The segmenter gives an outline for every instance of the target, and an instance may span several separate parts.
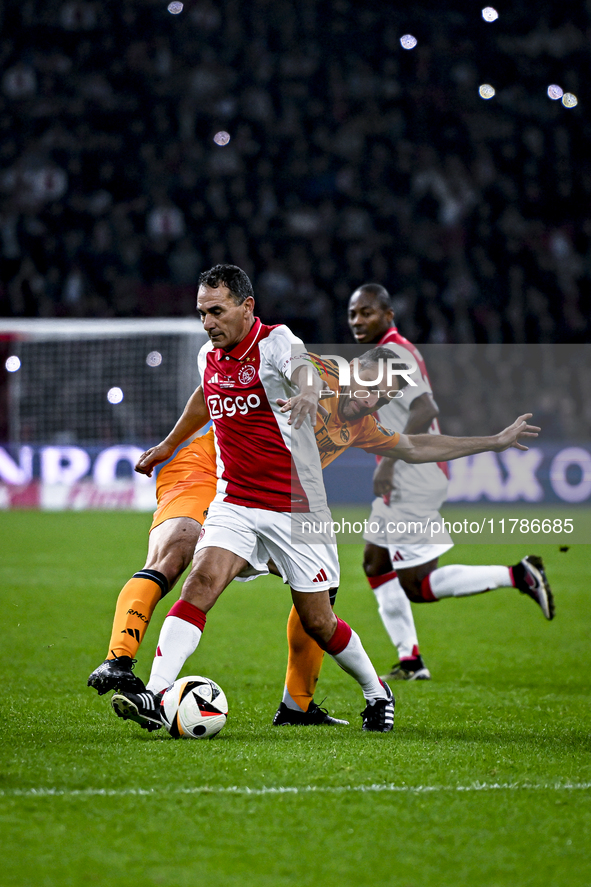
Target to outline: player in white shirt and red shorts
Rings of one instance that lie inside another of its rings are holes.
[[[400,658],[385,679],[423,680],[432,677],[422,659],[409,600],[417,603],[438,601],[443,598],[468,596],[503,587],[514,587],[535,599],[547,619],[553,619],[554,603],[541,558],[531,555],[512,566],[492,565],[485,566],[459,565],[438,566],[438,558],[454,546],[448,531],[440,533],[435,544],[430,534],[400,533],[398,529],[421,523],[425,528],[429,520],[442,526],[439,510],[447,497],[447,467],[445,463],[413,464],[384,457],[374,473],[374,499],[368,526],[365,536],[364,569],[377,599],[381,617]],[[394,324],[394,315],[389,294],[383,286],[371,282],[360,287],[350,297],[348,309],[349,327],[358,344],[390,347],[400,358],[414,360],[419,367],[412,377],[418,384],[404,388],[404,396],[379,409],[379,420],[386,428],[405,434],[440,434],[437,418],[439,411],[434,400],[425,362],[417,348],[401,335]]]

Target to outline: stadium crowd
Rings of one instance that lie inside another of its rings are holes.
[[[283,321],[309,341],[349,341],[345,307],[350,293],[362,280],[377,279],[396,294],[397,315],[407,336],[416,342],[585,342],[589,335],[591,162],[588,153],[590,119],[580,107],[569,109],[546,95],[550,83],[579,95],[587,72],[591,3],[568,5],[517,0],[492,24],[481,19],[479,6],[461,0],[443,7],[423,1],[404,12],[385,2],[294,0],[189,0],[180,15],[170,15],[165,0],[28,0],[15,4],[0,3],[2,38],[0,42],[0,315],[11,317],[107,317],[193,314],[197,273],[218,262],[235,262],[252,277],[265,321]],[[498,93],[491,101],[480,99],[478,86],[491,82]],[[418,38],[417,48],[407,52],[399,41],[408,30]],[[219,130],[232,137],[224,147],[212,141]]]

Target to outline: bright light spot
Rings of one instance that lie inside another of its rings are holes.
[[[562,102],[565,107],[570,108],[577,106],[578,102],[577,98],[574,94],[570,93],[565,93],[562,98]]]
[[[123,400],[124,396],[122,389],[118,387],[113,387],[108,391],[107,396],[108,401],[113,404],[118,404]]]
[[[555,100],[562,98],[563,94],[563,90],[558,84],[553,84],[548,87],[547,93],[550,99]]]
[[[155,367],[159,366],[162,362],[162,356],[160,352],[156,351],[151,351],[147,356],[146,360],[146,364],[151,367]]]
[[[410,50],[416,47],[418,41],[414,36],[410,34],[406,34],[400,38],[400,42],[402,47],[407,50]]]
[[[219,131],[221,132],[216,133],[212,140],[218,145],[221,146],[228,144],[230,140],[230,136],[228,132],[224,131]]]
[[[6,370],[9,372],[17,372],[21,366],[21,362],[18,356],[12,356],[8,357],[5,363]]]
[[[167,8],[170,13],[176,15],[181,13],[183,9],[183,3],[178,0],[174,0],[169,4]]]
[[[498,19],[499,15],[496,9],[491,7],[487,7],[482,10],[482,16],[484,20],[488,22],[492,22]]]
[[[489,84],[484,84],[479,87],[479,92],[480,96],[484,99],[490,99],[494,96],[496,92],[494,88]]]

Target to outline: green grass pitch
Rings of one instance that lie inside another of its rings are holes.
[[[360,729],[363,700],[355,684],[327,656],[316,698],[352,724],[341,728],[272,728],[271,720],[281,696],[286,656],[285,624],[290,604],[288,593],[275,577],[229,588],[210,616],[202,644],[183,672],[209,675],[223,686],[230,702],[230,718],[214,741],[175,741],[162,731],[152,735],[114,717],[107,698],[86,687],[87,674],[104,658],[116,595],[130,574],[144,564],[148,514],[0,513],[1,684],[2,688],[0,814],[1,884],[43,887],[192,887],[201,883],[235,887],[459,887],[587,887],[591,882],[591,760],[589,688],[589,548],[578,544],[561,553],[558,546],[458,545],[442,562],[512,563],[527,553],[542,553],[556,596],[557,618],[549,624],[530,600],[511,590],[414,608],[423,655],[434,676],[430,683],[393,685],[397,698],[395,732],[387,735],[364,734]],[[347,544],[341,548],[343,580],[336,610],[357,629],[379,671],[386,670],[395,658],[360,567],[361,547]],[[138,657],[137,673],[147,678],[158,630],[176,590],[159,609]]]

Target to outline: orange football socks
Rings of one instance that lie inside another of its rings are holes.
[[[165,575],[155,570],[144,569],[134,574],[121,591],[117,601],[107,658],[111,659],[120,656],[134,657],[143,639],[156,605],[168,591],[168,582]]]
[[[321,669],[324,653],[313,638],[305,632],[296,610],[292,606],[287,625],[287,634],[289,648],[284,700],[288,706],[293,708],[293,702],[303,711],[307,711],[312,700]]]

